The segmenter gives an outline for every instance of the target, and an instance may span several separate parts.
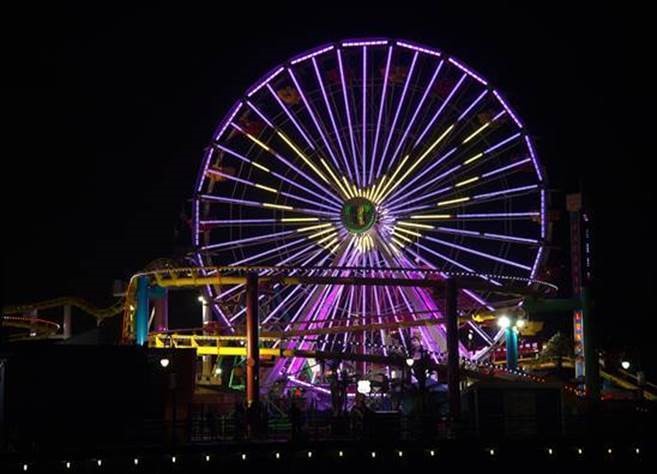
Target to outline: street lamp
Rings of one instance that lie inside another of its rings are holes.
[[[623,360],[621,363],[621,367],[625,370],[629,370],[630,366],[631,368],[631,363],[627,360]]]
[[[164,357],[160,359],[160,364],[163,368],[167,368],[169,366],[170,362],[170,361],[168,358]]]
[[[503,315],[498,318],[497,323],[497,324],[500,328],[505,329],[509,328],[511,325],[511,321],[509,317],[505,315]]]

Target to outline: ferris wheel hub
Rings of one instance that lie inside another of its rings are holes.
[[[352,234],[361,234],[366,232],[373,227],[377,219],[377,212],[375,204],[367,198],[361,197],[354,197],[344,202],[342,207],[341,218],[344,225]]]

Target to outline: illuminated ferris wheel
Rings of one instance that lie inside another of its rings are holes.
[[[305,52],[275,68],[246,91],[220,123],[205,154],[195,190],[193,234],[197,264],[204,266],[235,266],[246,265],[312,267],[317,275],[342,275],[345,267],[365,268],[373,275],[412,275],[415,269],[475,273],[492,285],[501,284],[493,275],[534,279],[543,258],[546,229],[544,174],[525,126],[501,94],[480,75],[460,61],[437,50],[404,41],[384,39],[346,40]],[[322,285],[288,286],[280,284],[259,296],[263,327],[279,329],[359,325],[368,320],[383,321],[421,315],[441,316],[440,303],[425,289],[417,288]],[[225,288],[208,286],[206,290],[218,322],[229,332],[242,325],[245,311],[244,286]],[[351,343],[384,349],[390,337],[386,330],[333,334],[290,342],[294,347],[348,351]],[[437,325],[418,330],[424,345],[433,352],[445,351],[444,329]],[[494,342],[500,331],[470,323],[479,352],[468,353],[475,358]],[[459,306],[493,308],[496,296],[462,289]],[[401,329],[398,336],[405,345],[412,334]]]

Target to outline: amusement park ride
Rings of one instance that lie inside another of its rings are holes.
[[[426,354],[439,379],[445,374],[452,414],[458,414],[460,381],[492,376],[513,380],[538,378],[518,368],[518,335],[531,326],[535,315],[558,306],[575,312],[576,368],[584,383],[570,388],[574,394],[598,397],[597,356],[593,344],[584,344],[590,315],[587,277],[576,281],[573,301],[547,300],[557,287],[538,278],[547,256],[550,232],[546,175],[525,125],[498,89],[460,60],[431,48],[400,40],[365,39],[328,44],[300,54],[268,72],[239,98],[220,122],[203,157],[193,192],[193,247],[187,267],[166,266],[134,274],[120,303],[102,312],[75,299],[48,302],[68,309],[63,333],[70,336],[70,307],[76,305],[100,319],[122,314],[122,342],[160,348],[189,348],[203,359],[201,379],[210,377],[219,357],[246,360],[246,394],[251,406],[277,382],[325,391],[322,375],[304,370],[311,360],[353,361],[362,379],[379,372],[389,376],[394,368]],[[184,331],[168,328],[168,291],[195,288],[204,307],[202,327]],[[5,325],[23,325],[38,337],[58,333],[52,322],[34,319],[43,305],[5,308]],[[505,345],[506,367],[491,371],[491,355]],[[583,219],[581,207],[572,206],[573,219]],[[578,252],[577,266],[591,258]],[[575,222],[571,236],[580,235]]]

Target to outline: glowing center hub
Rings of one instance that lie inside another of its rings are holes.
[[[366,232],[375,224],[377,215],[376,208],[374,204],[366,198],[360,197],[354,197],[345,202],[342,209],[342,222],[350,232],[358,234]]]

